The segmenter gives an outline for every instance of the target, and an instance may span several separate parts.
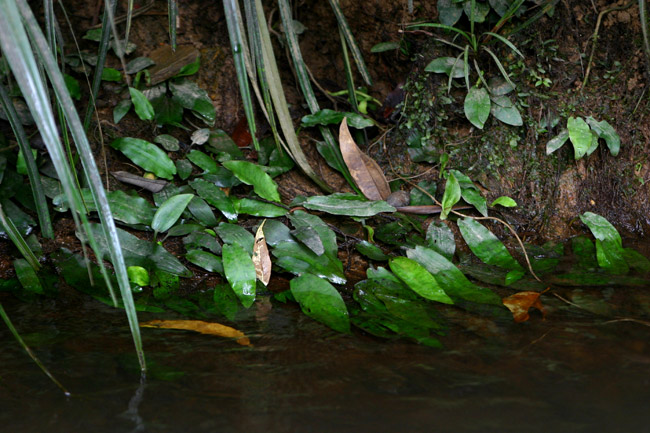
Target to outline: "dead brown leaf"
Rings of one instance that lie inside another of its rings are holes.
[[[188,330],[206,334],[235,339],[238,344],[246,346],[250,346],[250,340],[240,331],[230,327],[213,322],[208,322],[196,320],[154,320],[140,323],[140,327],[155,328],[169,329]]]
[[[347,121],[344,117],[340,127],[339,134],[340,150],[347,167],[352,177],[363,194],[370,200],[385,200],[391,193],[390,188],[382,170],[376,162],[361,151],[352,138],[347,125]]]
[[[537,308],[545,317],[545,311],[540,299],[541,292],[523,291],[525,292],[520,292],[505,298],[503,298],[502,302],[512,313],[515,322],[520,323],[529,320],[529,308]]]
[[[263,231],[263,228],[265,221],[263,221],[258,228],[255,237],[252,259],[255,266],[257,279],[263,283],[266,286],[270,280],[272,263],[270,257],[268,248]]]

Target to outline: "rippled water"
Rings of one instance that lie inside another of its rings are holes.
[[[535,313],[527,324],[497,323],[467,315],[456,318],[456,327],[444,341],[446,348],[441,350],[420,346],[407,341],[384,341],[356,333],[350,336],[339,335],[305,316],[295,306],[259,301],[236,326],[250,336],[254,347],[242,347],[229,340],[182,331],[142,329],[150,371],[146,380],[141,383],[124,314],[81,296],[27,305],[4,297],[3,304],[26,341],[62,383],[74,394],[66,399],[20,349],[4,326],[0,326],[0,420],[3,432],[477,432],[650,432],[650,327],[630,322],[608,323],[548,295],[544,300],[549,311],[546,320]],[[141,320],[162,317],[142,314]]]

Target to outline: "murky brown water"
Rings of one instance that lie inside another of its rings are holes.
[[[648,401],[650,397],[650,327],[628,322],[608,323],[551,297],[544,298],[550,310],[546,321],[534,314],[530,322],[517,325],[470,318],[443,340],[448,348],[438,350],[403,341],[384,341],[362,335],[341,336],[303,315],[296,306],[273,303],[271,309],[255,306],[237,326],[251,337],[254,348],[241,347],[231,341],[182,331],[142,329],[150,370],[146,381],[140,382],[124,314],[93,301],[48,301],[29,305],[4,298],[3,304],[25,339],[54,374],[74,395],[66,399],[23,353],[4,326],[0,327],[0,420],[4,432],[431,432],[650,432]]]

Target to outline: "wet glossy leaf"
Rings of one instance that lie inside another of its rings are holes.
[[[343,271],[342,263],[337,259],[325,254],[319,256],[305,246],[295,242],[282,242],[275,247],[272,252],[277,259],[275,264],[296,275],[300,275],[304,273],[310,273],[326,279],[335,284],[345,284],[346,280]]]
[[[460,200],[461,196],[461,189],[457,180],[453,173],[450,172],[448,176],[445,189],[442,200],[442,211],[440,215],[440,220],[445,220],[454,205]]]
[[[464,104],[464,111],[467,118],[473,125],[480,129],[483,129],[485,123],[489,116],[491,103],[490,102],[490,98],[488,92],[483,88],[472,87],[467,94]]]
[[[442,255],[431,249],[418,246],[416,248],[407,251],[407,256],[421,265],[434,276],[439,285],[443,288],[445,293],[453,298],[461,298],[472,302],[497,305],[501,305],[501,298],[489,289],[479,287],[470,282],[460,270],[451,262]]]
[[[188,205],[188,209],[194,217],[199,222],[207,227],[212,227],[218,224],[218,222],[211,208],[206,201],[199,197],[194,196]]]
[[[149,272],[144,268],[140,266],[127,266],[127,272],[129,279],[131,283],[137,286],[148,286],[150,282]]]
[[[290,233],[290,229],[285,225],[279,221],[275,220],[268,220],[265,224],[265,236],[267,244],[274,247],[284,242],[296,242],[292,238]]]
[[[15,259],[13,263],[17,278],[23,288],[24,289],[29,292],[39,294],[44,294],[45,290],[36,272],[25,259]]]
[[[112,147],[119,150],[123,153],[136,164],[145,170],[153,173],[157,176],[166,179],[171,180],[176,172],[176,167],[169,157],[159,148],[155,145],[147,141],[141,139],[129,137],[115,139],[111,144]]]
[[[521,269],[521,265],[512,257],[504,245],[495,235],[482,225],[473,219],[469,218],[464,218],[458,221],[458,226],[465,241],[475,255],[485,263],[510,270]]]
[[[337,290],[328,282],[314,275],[307,273],[290,281],[291,292],[305,314],[337,331],[349,334],[350,330],[349,314],[341,296]]]
[[[493,207],[497,205],[500,205],[504,207],[516,207],[517,203],[511,198],[506,196],[500,196],[492,202],[490,206]]]
[[[453,301],[438,284],[433,276],[427,270],[414,260],[404,257],[395,257],[389,261],[389,265],[392,271],[414,291],[424,298],[448,304],[453,304]]]
[[[243,159],[244,155],[237,145],[225,131],[219,129],[211,131],[210,135],[208,148],[214,153],[215,153],[219,161],[223,161],[235,159]]]
[[[205,153],[198,150],[192,150],[186,155],[189,160],[196,165],[202,169],[207,173],[213,174],[217,172],[217,165],[215,161],[210,156]]]
[[[207,249],[215,254],[221,254],[221,245],[216,238],[216,236],[212,230],[203,230],[199,229],[191,233],[183,239],[183,243],[187,249]]]
[[[127,114],[131,107],[132,103],[130,99],[123,99],[117,104],[113,110],[113,122],[116,124],[120,122],[123,117]]]
[[[587,124],[583,118],[579,117],[575,118],[570,116],[567,122],[567,127],[569,136],[574,148],[574,158],[577,160],[583,157],[592,144],[592,134],[588,124]]]
[[[537,308],[545,317],[545,310],[539,298],[540,298],[541,293],[528,291],[520,292],[503,299],[503,303],[512,313],[515,322],[520,323],[529,320],[529,312],[530,308]]]
[[[193,249],[188,251],[185,257],[190,262],[210,272],[216,272],[222,274],[224,273],[224,270],[221,258],[209,252],[197,249]]]
[[[490,113],[497,119],[506,124],[514,126],[523,126],[523,121],[520,113],[517,108],[507,96],[493,96],[492,101],[493,103],[490,108]]]
[[[256,272],[254,264],[248,252],[241,246],[237,243],[231,244],[224,244],[222,248],[222,256],[224,272],[227,280],[244,307],[249,308],[255,300],[256,282]]]
[[[324,252],[330,256],[336,258],[338,252],[338,248],[336,240],[336,235],[322,219],[315,215],[313,215],[303,211],[297,211],[289,216],[290,221],[296,229],[306,229],[311,228],[316,234],[321,242],[322,247]]]
[[[213,104],[206,91],[202,89],[195,83],[185,79],[169,81],[169,88],[173,95],[173,100],[177,102],[183,107],[189,109],[206,123],[211,126],[214,125],[216,114]]]
[[[579,217],[583,223],[587,225],[596,239],[596,255],[599,266],[609,272],[617,274],[624,274],[628,272],[629,268],[625,260],[621,237],[615,227],[602,216],[590,212],[586,212]]]
[[[438,57],[432,61],[425,67],[425,71],[429,72],[440,73],[444,73],[448,75],[452,75],[452,78],[460,78],[464,77],[464,62],[462,58],[452,57]]]
[[[305,208],[324,212],[336,215],[341,215],[361,217],[370,217],[382,212],[387,212],[391,213],[397,210],[383,201],[364,201],[361,197],[347,194],[332,194],[328,196],[316,196],[308,197],[302,204]]]
[[[263,227],[266,221],[263,221],[258,228],[256,232],[252,258],[255,268],[257,279],[267,286],[271,276],[271,269],[272,265],[267,244],[265,238]]]
[[[456,2],[452,0],[438,0],[437,5],[439,16],[440,23],[444,25],[452,26],[457,23],[461,16],[463,11],[462,3]]]
[[[525,271],[522,269],[513,269],[506,274],[505,279],[505,285],[508,286],[515,282],[519,280],[525,275]]]
[[[283,216],[288,212],[285,208],[257,200],[245,198],[230,198],[238,214],[245,214],[260,217],[266,217],[271,218]]]
[[[243,227],[233,224],[221,222],[215,229],[216,232],[225,244],[239,244],[250,256],[253,252],[254,242],[254,236]]]
[[[176,223],[186,208],[189,203],[195,196],[192,194],[179,194],[167,199],[159,208],[154,215],[151,226],[153,230],[157,233],[166,231]]]
[[[380,261],[384,261],[389,259],[390,257],[383,253],[383,251],[379,247],[364,240],[365,241],[361,241],[355,245],[356,250],[360,253],[369,258],[373,260]]]
[[[275,183],[268,174],[265,173],[259,166],[247,161],[232,161],[224,161],[222,165],[232,172],[239,180],[248,185],[252,185],[255,193],[260,196],[260,197],[270,201],[281,202],[281,200]]]
[[[141,322],[139,327],[148,328],[157,328],[166,329],[187,330],[212,335],[234,339],[236,343],[246,346],[250,346],[250,340],[242,332],[230,327],[213,322],[208,322],[196,320],[154,320],[146,322]]]
[[[453,258],[456,246],[454,235],[450,228],[443,222],[434,221],[427,227],[426,238],[429,247],[449,260]]]
[[[298,228],[291,231],[291,235],[316,254],[319,255],[324,254],[325,250],[322,242],[316,231],[311,227],[307,226]]]
[[[229,220],[237,221],[237,213],[232,202],[230,200],[221,189],[212,183],[202,179],[196,179],[188,184],[196,191],[196,193],[208,203],[218,209]]]
[[[604,139],[610,151],[611,155],[615,156],[619,154],[620,148],[620,136],[616,132],[614,128],[605,120],[598,122],[593,117],[589,116],[586,120],[590,127],[599,137]]]
[[[565,142],[569,139],[569,133],[567,129],[562,129],[559,134],[548,142],[546,146],[546,154],[548,155],[552,153],[563,146]]]
[[[150,102],[143,93],[133,87],[129,87],[130,96],[136,113],[140,119],[146,121],[154,119],[154,109]]]
[[[139,239],[133,235],[117,227],[117,234],[119,239],[126,264],[130,266],[134,265],[141,266],[149,270],[160,269],[168,272],[172,274],[184,277],[191,277],[192,273],[175,257],[164,249],[161,245],[144,240]],[[110,256],[106,240],[102,228],[97,224],[90,224],[90,227],[99,247],[102,257],[106,258]]]
[[[346,119],[343,119],[339,129],[339,133],[340,151],[350,174],[359,188],[369,200],[385,200],[390,194],[390,188],[382,170],[377,163],[362,152],[355,143],[348,129]]]
[[[166,134],[160,134],[154,138],[154,143],[159,144],[167,151],[178,151],[180,147],[178,139],[170,135]]]
[[[461,195],[464,201],[474,206],[476,210],[484,216],[487,216],[487,202],[486,200],[477,189],[471,188],[461,188]]]

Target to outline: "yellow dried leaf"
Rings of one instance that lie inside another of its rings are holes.
[[[513,314],[514,321],[518,323],[526,321],[529,319],[529,308],[537,308],[545,317],[545,310],[539,298],[541,294],[540,292],[524,291],[525,292],[520,292],[505,298],[503,298],[502,302]]]
[[[266,286],[270,280],[272,264],[268,248],[263,231],[263,227],[265,222],[264,220],[258,228],[255,237],[252,259],[255,266],[256,275],[258,280],[262,282]]]
[[[235,339],[238,344],[246,346],[250,346],[250,340],[240,331],[235,329],[218,323],[195,320],[152,320],[152,321],[140,323],[140,327],[154,328],[169,329],[188,330],[206,334]]]
[[[382,170],[376,162],[361,151],[354,141],[349,131],[347,124],[347,120],[344,118],[340,126],[339,135],[340,149],[345,163],[353,179],[363,194],[370,200],[385,200],[390,194],[390,188]]]

